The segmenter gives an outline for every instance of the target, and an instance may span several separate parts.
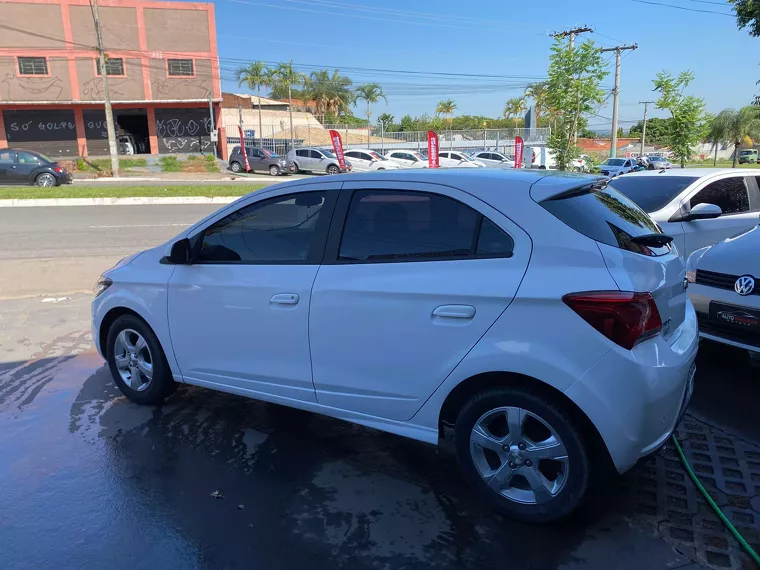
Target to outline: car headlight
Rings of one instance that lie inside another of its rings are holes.
[[[694,251],[689,257],[687,261],[687,266],[686,277],[689,283],[696,283],[696,276],[697,266],[699,262],[704,255],[712,246],[708,246]]]
[[[94,288],[93,293],[96,298],[108,289],[114,282],[109,278],[101,276],[97,282]]]
[[[278,162],[282,165],[286,165],[287,163],[287,161],[285,160],[281,160]]]

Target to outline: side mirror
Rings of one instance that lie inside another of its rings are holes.
[[[720,217],[723,213],[720,207],[714,204],[706,203],[701,203],[691,208],[690,212],[685,217],[684,221],[688,221],[708,219],[712,219]]]
[[[190,264],[190,259],[191,247],[188,239],[184,238],[172,244],[169,255],[165,257],[166,261],[171,264],[181,265],[186,264]]]

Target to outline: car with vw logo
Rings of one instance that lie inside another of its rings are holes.
[[[688,292],[697,313],[701,338],[749,350],[753,360],[760,363],[760,261],[757,257],[757,252],[760,248],[760,228],[756,227],[748,231],[714,245],[694,251],[688,259],[687,268]]]

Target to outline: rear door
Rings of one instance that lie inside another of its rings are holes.
[[[0,183],[8,184],[13,182],[13,173],[12,171],[15,164],[15,151],[4,149],[0,151]]]
[[[510,304],[525,273],[531,249],[529,237],[502,214],[462,191],[424,183],[344,183],[329,235],[325,258],[313,286],[309,328],[315,386],[319,404],[395,420],[409,420]]]
[[[697,249],[711,245],[750,229],[758,224],[758,199],[755,181],[742,175],[736,175],[719,179],[704,186],[687,198],[686,211],[701,203],[708,203],[718,205],[723,213],[719,218],[681,222],[685,237],[686,256]]]

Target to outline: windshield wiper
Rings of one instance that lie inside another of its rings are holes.
[[[662,247],[671,243],[674,238],[666,234],[658,233],[654,233],[630,237],[630,241],[639,245],[651,247]]]

